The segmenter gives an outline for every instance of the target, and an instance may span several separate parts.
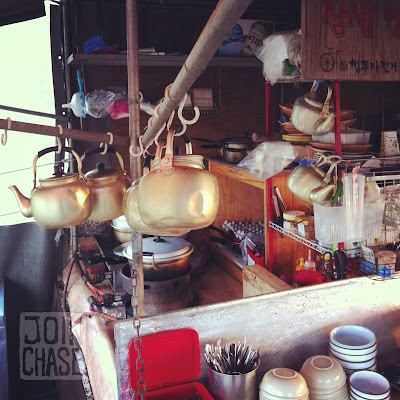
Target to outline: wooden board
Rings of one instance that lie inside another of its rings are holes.
[[[288,284],[283,281],[270,272],[265,268],[259,265],[249,265],[243,267],[243,298],[248,297],[265,294],[277,292],[285,290],[289,290],[293,288]]]
[[[374,81],[400,80],[400,0],[334,0],[330,1],[312,0],[302,1],[302,67],[301,76],[305,79],[369,80]]]

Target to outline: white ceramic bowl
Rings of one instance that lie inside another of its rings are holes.
[[[386,398],[390,393],[390,384],[388,380],[384,377],[376,372],[370,371],[359,371],[352,374],[349,381],[350,386],[350,390],[354,392],[357,395],[370,400],[380,400]]]
[[[265,391],[260,387],[259,394],[263,396],[263,398],[270,400],[287,400],[287,398],[285,397],[275,396]],[[301,397],[297,398],[290,399],[293,400],[309,400],[309,396],[308,394]]]
[[[304,362],[302,368],[300,369],[300,373],[306,381],[309,388],[327,390],[337,388],[343,385],[346,380],[346,375],[340,363],[332,357],[330,357],[323,355],[317,355],[309,358]]]
[[[331,352],[329,352],[330,356],[334,357],[341,365],[344,368],[360,370],[364,370],[372,367],[376,362],[376,357],[374,357],[366,361],[360,362],[352,362],[339,359],[340,358],[335,358]]]
[[[367,400],[366,397],[361,397],[363,396],[358,395],[353,391],[350,388],[349,393],[350,397],[354,400]],[[381,400],[389,400],[390,398],[390,392],[386,397],[378,399]]]
[[[368,348],[360,349],[349,349],[335,345],[331,340],[329,343],[329,348],[337,352],[350,356],[357,356],[370,354],[377,350],[377,345],[376,341],[369,347]]]
[[[334,328],[330,334],[330,339],[332,343],[339,347],[350,349],[363,349],[371,347],[376,341],[375,334],[370,330],[362,326],[354,325],[345,325]]]
[[[348,378],[354,373],[357,372],[361,371],[356,369],[351,369],[343,368]],[[367,369],[364,370],[367,371],[371,371],[376,372],[377,370],[377,366],[375,363],[373,366]]]
[[[341,389],[333,393],[321,394],[316,394],[310,391],[309,396],[311,400],[331,400],[341,398],[348,395],[347,385],[344,385],[344,386],[340,388]]]
[[[287,368],[276,368],[267,372],[264,376],[260,384],[260,388],[264,393],[264,397],[268,394],[278,397],[281,397],[289,399],[296,399],[308,396],[309,391],[305,380],[303,376],[294,370]]]
[[[377,353],[377,350],[367,354],[353,355],[347,355],[347,354],[335,351],[332,347],[331,348],[330,346],[329,351],[332,355],[334,358],[349,362],[365,362],[376,357]]]

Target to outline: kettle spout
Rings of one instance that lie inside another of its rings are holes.
[[[334,190],[335,185],[334,184],[330,184],[320,189],[314,189],[310,194],[310,198],[311,202],[316,203],[320,203],[324,201],[328,200],[332,197]]]
[[[335,113],[332,113],[325,117],[324,116],[317,120],[314,126],[314,135],[323,135],[333,131],[335,123],[335,119],[336,115]]]
[[[25,197],[14,184],[8,188],[14,193],[14,194],[16,198],[21,212],[25,217],[29,218],[33,216],[32,214],[31,205],[31,200]]]

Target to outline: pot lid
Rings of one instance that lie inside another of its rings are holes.
[[[192,253],[193,249],[192,245],[184,239],[179,237],[153,236],[142,239],[144,257],[143,255],[143,262],[152,262],[153,256],[151,255],[145,255],[145,253],[150,253],[154,254],[154,261],[158,262],[165,261],[170,261],[179,258],[183,256],[187,256]],[[130,242],[124,250],[124,256],[131,260],[132,258],[132,243]]]
[[[99,163],[98,165],[97,163],[97,168],[90,171],[85,174],[85,178],[88,179],[109,179],[110,177],[114,177],[118,176],[121,172],[122,171],[117,171],[114,169],[106,169],[104,165],[104,163]]]
[[[237,137],[233,137],[227,138],[222,140],[223,144],[249,144],[252,142],[252,138],[247,136],[239,136]]]

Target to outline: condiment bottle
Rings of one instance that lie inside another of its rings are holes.
[[[297,271],[301,270],[305,268],[304,259],[302,256],[301,258],[297,259],[296,262],[296,271]]]
[[[309,249],[308,255],[308,259],[309,260],[305,261],[304,269],[309,270],[311,270],[316,271],[316,267],[315,260],[314,262],[311,258],[311,249]]]

